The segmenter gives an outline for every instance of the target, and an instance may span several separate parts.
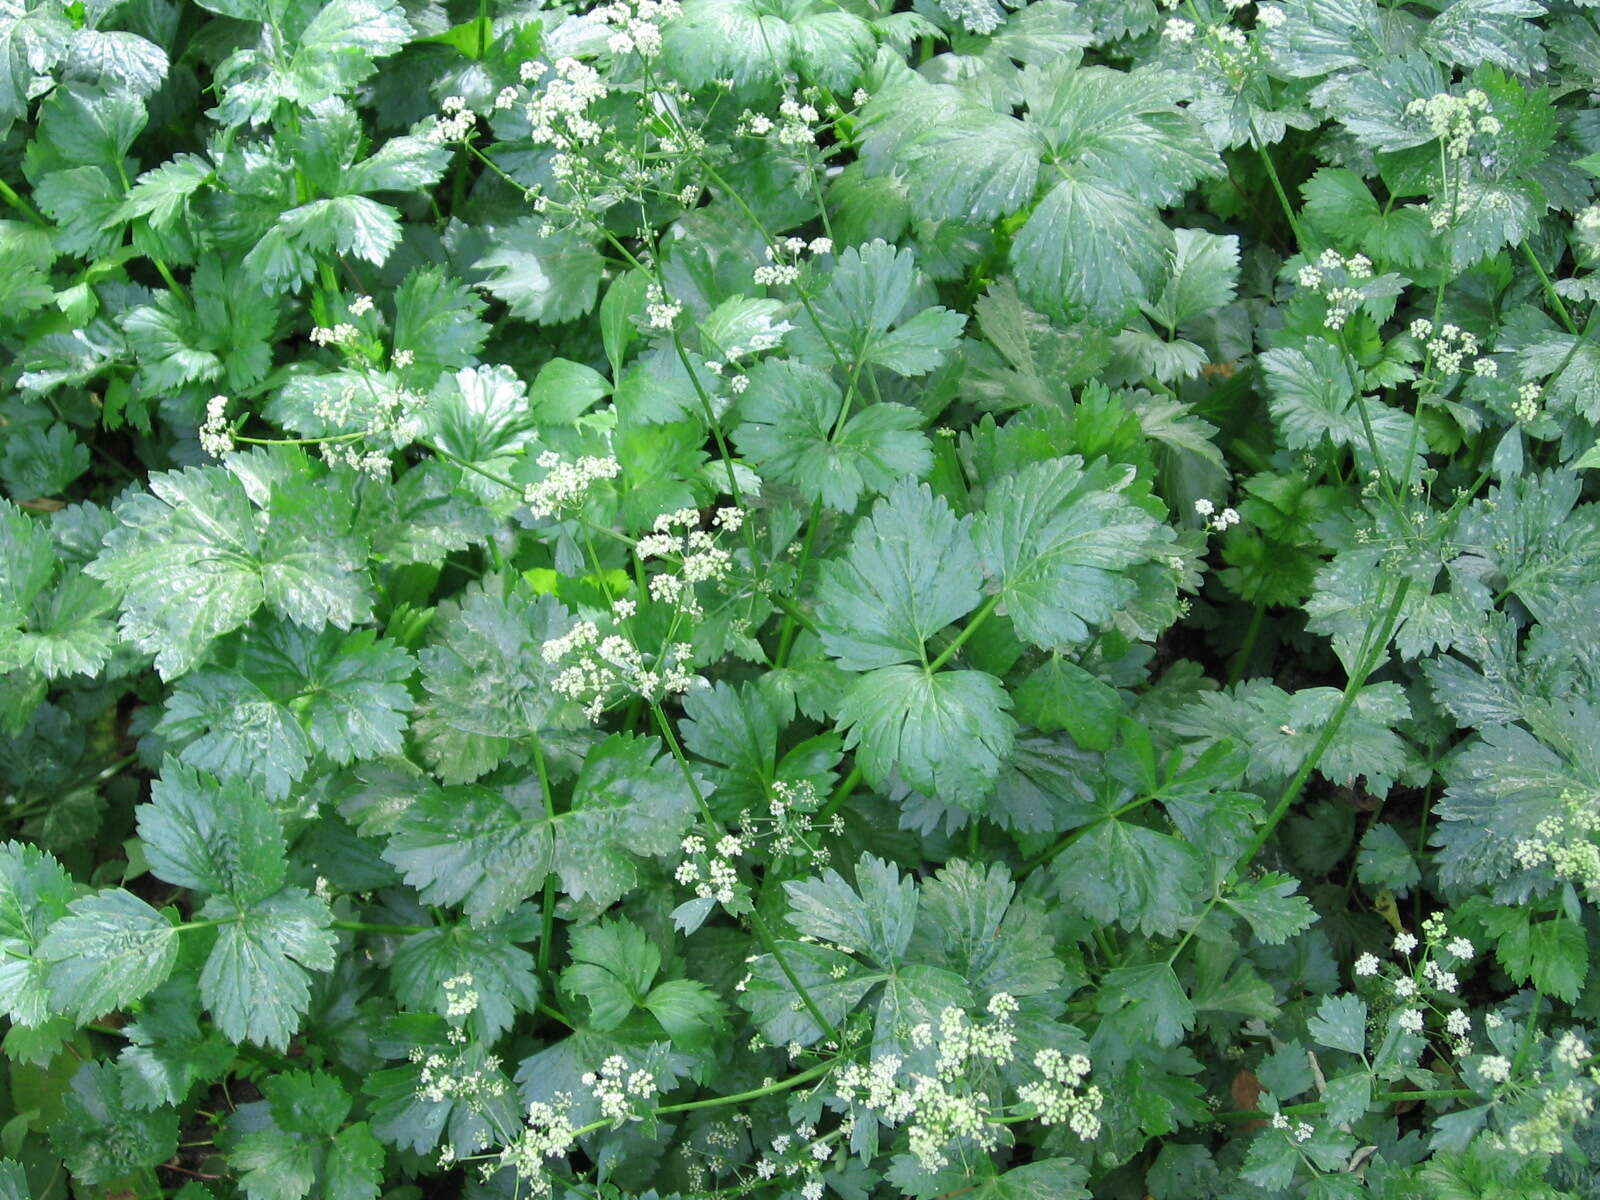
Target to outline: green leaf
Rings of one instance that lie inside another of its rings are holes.
[[[565,608],[551,595],[536,596],[525,583],[503,576],[489,576],[440,606],[430,631],[430,644],[419,653],[422,687],[428,696],[416,722],[423,752],[448,784],[476,778],[503,760],[516,739],[563,722],[570,707],[550,687],[558,671],[542,658],[542,644],[565,633],[571,620]],[[471,745],[471,753],[461,754],[463,744]]]
[[[968,518],[957,518],[941,496],[913,480],[904,480],[886,497],[875,504],[868,519],[856,525],[846,558],[823,564],[817,616],[824,647],[847,669],[859,671],[922,659],[927,639],[978,605],[981,564],[971,538]]]
[[[167,978],[177,960],[178,934],[171,921],[125,889],[114,888],[75,900],[69,907],[69,914],[53,924],[38,948],[40,957],[53,962],[49,978],[52,1004],[82,1024],[136,1001]]]
[[[0,844],[0,1008],[15,1024],[32,1027],[43,1024],[53,1013],[48,983],[49,966],[43,957],[34,957],[34,952],[52,924],[66,915],[74,894],[73,882],[53,856],[34,847],[10,841]]]
[[[845,248],[839,255],[826,289],[804,309],[794,341],[798,351],[813,362],[847,365],[874,363],[906,376],[918,376],[938,368],[958,343],[967,318],[938,306],[922,307],[918,302],[914,251],[876,240],[864,246]]]
[[[174,1108],[147,1113],[131,1108],[123,1097],[119,1073],[111,1063],[85,1062],[73,1076],[70,1091],[65,1098],[64,1117],[50,1123],[50,1143],[80,1187],[107,1184],[136,1172],[147,1172],[176,1153],[180,1115]]]
[[[512,317],[545,324],[570,320],[588,313],[596,301],[603,261],[592,245],[569,231],[543,236],[544,220],[529,216],[506,228],[488,230],[494,247],[474,264],[474,270],[488,272],[483,287],[508,306]]]
[[[1175,1046],[1195,1023],[1195,1011],[1170,965],[1165,962],[1114,968],[1104,976],[1096,1007],[1100,1013],[1112,1015],[1126,1036],[1151,1039],[1159,1046]]]
[[[113,216],[118,223],[145,217],[156,229],[169,230],[188,212],[191,197],[213,177],[213,166],[206,158],[192,153],[179,153],[166,162],[140,174]]]
[[[151,786],[151,802],[136,808],[138,830],[151,872],[178,887],[231,896],[237,903],[248,906],[276,892],[285,883],[287,850],[280,821],[261,793],[240,778],[226,777],[221,781],[168,757],[163,766],[161,777]]]
[[[239,777],[260,788],[275,801],[287,798],[292,784],[304,774],[312,758],[312,747],[291,710],[270,697],[250,680],[231,671],[199,670],[179,679],[156,729],[171,740],[183,761],[227,778]]]
[[[885,402],[864,407],[839,424],[844,397],[829,377],[821,370],[788,360],[766,360],[755,368],[738,407],[742,421],[733,434],[739,449],[763,477],[794,487],[805,501],[820,501],[841,513],[853,511],[863,491],[883,494],[899,480],[921,478],[932,467],[932,456],[919,413],[900,404]]]
[[[722,1003],[712,989],[700,981],[691,979],[677,979],[661,982],[644,998],[642,1006],[652,1014],[670,1037],[674,1046],[686,1050],[709,1050],[713,1039],[725,1026]]]
[[[423,267],[409,273],[396,292],[392,353],[408,352],[414,357],[410,368],[424,387],[431,386],[440,374],[470,366],[489,335],[489,328],[480,318],[486,304],[468,286],[447,276],[441,267]]]
[[[1060,315],[1079,310],[1104,323],[1118,323],[1133,305],[1157,295],[1174,254],[1173,236],[1154,208],[1097,179],[1071,176],[1057,182],[1035,209],[1012,243],[1011,263],[1024,296],[1046,312]]]
[[[1421,881],[1420,869],[1395,827],[1386,823],[1378,823],[1369,827],[1362,837],[1357,862],[1357,876],[1361,882],[1370,886],[1390,889],[1403,897]]]
[[[477,1004],[465,1024],[478,1038],[491,1043],[512,1026],[516,1012],[534,1010],[540,991],[533,958],[516,943],[532,941],[537,935],[536,915],[527,909],[503,920],[477,929],[463,924],[440,926],[407,937],[396,949],[390,968],[397,1000],[404,1008],[445,1013],[448,1006],[444,982],[469,975],[471,991],[477,995]]]
[[[1364,472],[1381,464],[1396,478],[1407,472],[1406,454],[1412,439],[1412,421],[1407,415],[1377,399],[1360,395],[1345,351],[1322,340],[1310,340],[1300,349],[1281,347],[1262,354],[1259,359],[1270,386],[1269,407],[1287,446],[1296,449],[1317,449],[1325,438],[1352,451]],[[1417,466],[1428,449],[1425,439],[1418,436],[1412,466]],[[1365,428],[1369,422],[1373,436],[1369,442]]]
[[[332,918],[326,903],[291,887],[242,907],[226,896],[214,896],[201,911],[200,917],[224,922],[200,976],[201,995],[219,1029],[234,1042],[251,1041],[281,1050],[286,1048],[310,1002],[308,971],[331,971],[335,965],[335,936],[327,927]]]
[[[1174,229],[1175,255],[1170,276],[1159,298],[1153,303],[1141,304],[1149,319],[1172,329],[1234,299],[1239,273],[1239,239],[1232,235],[1216,235],[1200,229]]]
[[[663,54],[674,76],[695,89],[719,78],[731,78],[736,85],[772,82],[790,72],[800,73],[832,89],[846,89],[871,59],[874,41],[869,24],[854,13],[804,6],[759,6],[750,0],[686,0],[680,17],[666,24]]]
[[[828,868],[818,879],[783,883],[789,901],[791,922],[799,931],[835,944],[846,953],[864,953],[885,968],[899,963],[911,940],[917,913],[917,889],[912,878],[903,878],[892,864],[864,854],[856,865],[855,889],[836,871]]]
[[[1205,881],[1202,858],[1195,848],[1183,840],[1130,821],[1118,820],[1110,812],[1058,854],[1051,864],[1051,877],[1063,902],[1073,911],[1103,923],[1116,922],[1145,934],[1172,935],[1191,914]]]
[[[334,1137],[324,1162],[324,1181],[327,1200],[376,1200],[382,1191],[387,1154],[365,1121],[348,1127]]]
[[[1300,882],[1282,873],[1268,873],[1258,878],[1244,881],[1222,897],[1222,904],[1245,920],[1259,941],[1269,945],[1279,945],[1310,926],[1316,919],[1316,914],[1306,897],[1293,895]]]
[[[1065,973],[1061,959],[1053,952],[1049,932],[1050,918],[1040,904],[1014,899],[1016,887],[1003,863],[991,863],[987,869],[964,860],[955,860],[921,884],[913,957],[923,958],[920,949],[925,945],[971,984],[976,995],[987,996],[1002,991],[1018,997],[1048,993],[1060,984]]]
[[[1114,743],[1124,710],[1121,693],[1066,658],[1053,656],[1028,675],[1014,693],[1018,716],[1044,733],[1066,730],[1078,744],[1086,749],[1104,751]]]
[[[600,1031],[610,1031],[623,1023],[636,1007],[642,1005],[661,964],[660,954],[644,931],[625,918],[588,925],[573,931],[569,953],[573,963],[562,972],[561,985],[568,993],[584,997],[590,1005],[590,1027]]]
[[[895,665],[874,669],[856,680],[843,697],[837,712],[839,727],[846,731],[845,749],[857,749],[857,762],[868,782],[882,790],[895,772],[911,787],[952,804],[976,810],[992,789],[1012,746],[1017,724],[1007,714],[1012,702],[998,679],[975,669],[930,672],[920,665]]]
[[[923,220],[954,219],[985,222],[1014,213],[1033,197],[1040,170],[1040,156],[1045,148],[1034,130],[1022,122],[971,102],[957,87],[931,86],[919,81],[881,90],[862,110],[863,128],[868,138],[868,167],[874,174],[883,170],[873,161],[886,154],[892,142],[915,216]]]
[[[1358,997],[1349,993],[1322,997],[1316,1015],[1307,1020],[1307,1029],[1312,1038],[1320,1045],[1358,1055],[1364,1054],[1366,1043],[1367,1005]]]
[[[170,679],[193,668],[217,637],[241,626],[262,603],[314,629],[328,623],[346,627],[371,615],[362,571],[351,569],[364,558],[363,548],[345,534],[349,500],[338,503],[328,487],[308,483],[276,489],[264,512],[256,511],[240,479],[219,467],[157,472],[149,477],[150,492],[125,495],[113,508],[118,522],[107,536],[103,552],[86,570],[122,595],[122,634],[142,650],[154,653],[158,672]]]
[[[1497,943],[1496,957],[1515,983],[1531,982],[1539,990],[1569,1003],[1577,1002],[1588,971],[1588,947],[1583,927],[1578,923],[1560,918],[1536,922],[1530,921],[1527,912],[1521,912],[1508,931],[1500,936]]]
[[[1007,612],[1020,635],[1049,650],[1087,639],[1091,625],[1106,623],[1130,601],[1138,586],[1126,570],[1158,556],[1170,534],[1120,493],[1133,481],[1133,470],[1099,463],[1085,471],[1079,458],[1073,457],[1032,464],[993,485],[974,527],[974,539],[987,568],[997,577]]]
[[[132,1107],[151,1110],[182,1103],[195,1083],[220,1077],[234,1061],[235,1048],[209,1026],[202,1030],[198,989],[192,976],[180,974],[154,990],[141,1003],[137,1019],[121,1027],[127,1043],[117,1058],[124,1101]]]
[[[399,818],[384,853],[429,904],[461,904],[476,925],[495,919],[541,888],[546,875],[556,873],[566,894],[609,906],[638,884],[637,855],[663,855],[675,850],[694,818],[695,803],[677,766],[654,739],[616,733],[589,752],[573,790],[570,810],[549,816],[544,810],[537,780],[525,780],[513,786],[436,788],[417,797]]]
[[[786,966],[830,1024],[837,1027],[876,984],[878,977],[867,975],[852,958],[831,948],[807,942],[781,941],[776,944]],[[769,952],[750,964],[751,979],[738,999],[771,1045],[787,1045],[794,1041],[809,1046],[825,1035],[799,996],[785,971]]]
[[[89,451],[65,425],[53,421],[47,425],[33,425],[9,434],[4,452],[0,456],[0,475],[12,495],[25,499],[52,497],[63,494],[70,485],[89,468]]]

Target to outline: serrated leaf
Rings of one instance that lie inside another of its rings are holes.
[[[196,891],[227,894],[247,906],[276,892],[285,881],[287,849],[279,818],[259,792],[242,779],[227,777],[221,781],[168,757],[163,766],[161,777],[151,786],[151,802],[136,808],[137,827],[151,871],[169,883]]]
[[[974,525],[974,540],[985,565],[998,581],[1005,608],[1021,635],[1049,650],[1086,639],[1091,625],[1103,624],[1130,601],[1137,586],[1127,569],[1157,556],[1167,532],[1119,493],[1132,481],[1131,472],[1099,464],[1085,471],[1080,459],[1073,457],[1032,464],[994,484]]]
[[[129,892],[118,887],[81,898],[69,905],[69,914],[53,924],[38,948],[39,956],[52,962],[49,979],[52,1005],[83,1023],[132,1003],[164,981],[177,960],[178,933],[169,919]]]
[[[824,564],[818,602],[818,623],[824,645],[844,668],[857,671],[922,659],[927,639],[978,605],[981,567],[966,518],[957,518],[943,499],[913,480],[904,480],[885,498],[875,503],[869,518],[856,526],[846,558]]]
[[[1112,1014],[1128,1035],[1151,1038],[1159,1046],[1175,1046],[1195,1023],[1195,1010],[1170,965],[1165,962],[1113,968],[1104,978],[1095,1008],[1103,1014]]]
[[[789,900],[791,923],[803,933],[837,944],[845,953],[864,953],[884,968],[898,964],[910,943],[917,915],[917,890],[913,879],[903,878],[892,864],[864,854],[855,866],[856,886],[852,887],[836,870],[828,869],[817,879],[785,882],[784,888]]]
[[[888,402],[871,405],[852,414],[840,425],[844,396],[824,372],[790,360],[767,360],[750,373],[750,385],[740,400],[741,423],[734,431],[734,441],[763,477],[793,486],[806,501],[819,500],[836,511],[853,511],[863,491],[883,493],[900,480],[921,478],[932,466],[932,456],[919,413],[902,405]]]
[[[1107,815],[1058,854],[1051,864],[1051,877],[1059,897],[1071,910],[1101,922],[1119,921],[1124,927],[1148,935],[1170,936],[1191,913],[1205,880],[1202,856],[1188,843],[1174,836]]]
[[[1307,1020],[1307,1031],[1317,1044],[1359,1055],[1363,1054],[1366,1046],[1367,1007],[1364,1001],[1351,993],[1323,997],[1314,1016]]]
[[[1011,263],[1024,296],[1045,311],[1058,314],[1079,310],[1104,323],[1118,322],[1132,306],[1153,296],[1160,288],[1173,255],[1173,236],[1154,208],[1095,178],[1070,176],[1053,185],[1012,242]]]
[[[391,967],[396,997],[404,1008],[444,1013],[448,1006],[444,982],[466,976],[478,1000],[466,1024],[483,1041],[492,1043],[511,1026],[517,1012],[534,1010],[540,991],[533,958],[516,943],[533,939],[536,924],[525,911],[479,929],[464,925],[441,926],[407,937],[396,949]]]
[[[595,304],[603,261],[592,245],[567,231],[541,236],[545,224],[541,218],[524,218],[513,225],[492,231],[493,248],[473,265],[475,270],[488,272],[483,287],[507,305],[513,317],[544,324],[570,320],[588,312]]]
[[[805,307],[794,341],[799,352],[813,362],[845,365],[874,363],[906,376],[918,376],[936,369],[958,342],[967,318],[938,306],[917,308],[915,254],[908,248],[898,248],[877,239],[866,246],[845,248],[839,255],[826,289]]]
[[[1362,837],[1357,860],[1357,875],[1361,882],[1370,886],[1390,889],[1404,897],[1420,880],[1420,870],[1411,853],[1393,825],[1378,823],[1369,827]]]
[[[80,1186],[104,1185],[139,1171],[147,1171],[168,1160],[177,1148],[179,1115],[173,1108],[149,1113],[131,1108],[123,1098],[118,1070],[110,1063],[86,1062],[77,1069],[65,1099],[64,1116],[50,1124],[49,1142]]]
[[[1268,945],[1278,945],[1309,927],[1316,919],[1316,914],[1306,897],[1292,894],[1299,886],[1299,881],[1280,873],[1267,873],[1259,878],[1244,881],[1222,897],[1221,904],[1245,919],[1256,938]]]
[[[624,919],[601,922],[574,930],[569,951],[573,963],[561,973],[562,986],[568,993],[586,998],[590,1007],[590,1027],[603,1032],[617,1028],[645,999],[660,967],[661,955],[640,927]]]
[[[441,267],[424,267],[411,272],[396,290],[392,352],[412,354],[411,369],[418,373],[424,387],[431,386],[439,374],[469,366],[489,335],[489,328],[480,318],[486,304],[465,285],[448,277]]]
[[[675,849],[694,818],[695,804],[679,770],[654,739],[616,733],[588,753],[573,792],[569,811],[547,815],[536,780],[496,789],[478,786],[435,789],[418,797],[398,819],[384,854],[429,903],[462,905],[475,924],[482,924],[501,915],[540,889],[547,874],[556,873],[566,894],[610,904],[633,888],[639,879],[635,856],[665,854]]]
[[[1282,347],[1268,351],[1259,358],[1270,385],[1269,407],[1287,446],[1298,449],[1316,449],[1325,437],[1352,452],[1364,471],[1382,464],[1396,478],[1408,473],[1407,451],[1412,448],[1412,419],[1376,398],[1360,395],[1345,352],[1323,340],[1311,340],[1299,349]],[[1411,474],[1429,448],[1420,431],[1416,438]],[[1372,432],[1371,441],[1366,434],[1369,424]]]
[[[1232,235],[1217,235],[1202,230],[1181,228],[1174,231],[1175,255],[1170,276],[1158,300],[1141,306],[1149,318],[1172,329],[1210,310],[1228,303],[1233,299],[1239,272],[1239,239]]]
[[[49,965],[44,958],[33,953],[53,923],[66,915],[75,892],[70,879],[54,857],[34,847],[10,841],[0,844],[0,956],[0,1008],[15,1024],[31,1027],[43,1024],[53,1013],[48,983]]]
[[[370,613],[363,580],[351,568],[359,546],[346,536],[337,521],[340,507],[325,487],[308,485],[285,493],[280,503],[269,503],[270,529],[265,515],[257,512],[238,477],[220,468],[190,468],[150,475],[150,492],[124,496],[114,507],[119,524],[107,535],[102,553],[85,570],[122,594],[121,630],[138,648],[155,654],[157,670],[168,679],[190,670],[219,636],[241,626],[263,602],[292,619],[317,628],[327,622],[346,627]]]
[[[333,970],[335,936],[327,927],[333,916],[324,902],[292,887],[241,907],[230,898],[216,895],[201,911],[201,918],[221,921],[216,942],[200,974],[201,995],[219,1029],[234,1042],[251,1041],[280,1050],[286,1048],[310,1002],[308,972]]]
[[[868,782],[883,789],[895,772],[910,786],[949,803],[975,810],[992,790],[1013,743],[1017,725],[1008,714],[1012,702],[999,681],[989,674],[973,670],[930,671],[919,665],[893,665],[871,671],[854,681],[838,706],[838,726],[846,732],[845,748],[857,750],[857,762]]]

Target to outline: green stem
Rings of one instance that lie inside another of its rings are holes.
[[[1374,1094],[1371,1099],[1372,1103],[1394,1103],[1473,1098],[1478,1094],[1468,1089],[1435,1089],[1409,1092],[1384,1092]],[[1272,1115],[1262,1110],[1236,1110],[1216,1114],[1210,1119],[1230,1121],[1266,1120]],[[1319,1100],[1281,1107],[1280,1111],[1286,1115],[1290,1115],[1322,1111],[1327,1102]]]
[[[691,1111],[742,1102],[785,1091],[819,1078],[834,1068],[835,1062],[829,1061],[812,1067],[795,1075],[768,1085],[738,1093],[660,1107],[655,1110],[657,1115]]]
[[[329,927],[340,930],[402,936],[426,932],[435,927],[426,925],[417,925],[374,923],[340,920],[331,921]]]
[[[47,230],[53,230],[54,226],[8,184],[0,179],[0,198],[38,227]]]
[[[1258,600],[1254,606],[1251,621],[1240,649],[1237,653],[1228,678],[1228,687],[1236,685],[1242,678],[1254,651],[1264,620],[1266,604],[1264,600]]]
[[[1268,817],[1201,912],[1169,956],[1167,964],[1172,965],[1220,900],[1224,890],[1255,858],[1298,798],[1310,775],[1337,734],[1366,681],[1386,651],[1410,587],[1410,579],[1401,578],[1389,606],[1376,624],[1368,628],[1368,641],[1363,645],[1338,706]]]
[[[817,815],[816,819],[817,823],[824,823],[839,809],[860,783],[863,777],[863,771],[858,762],[852,768]]]
[[[1520,245],[1524,255],[1538,276],[1542,288],[1551,306],[1569,333],[1576,336],[1579,331],[1542,265],[1525,239]]]
[[[548,988],[554,926],[555,888],[555,874],[547,874],[544,883],[542,903],[542,930],[537,954],[538,968],[541,979]],[[547,818],[553,822],[556,815],[553,793],[543,752],[541,739],[534,733],[532,743],[536,769],[540,784],[544,810]]]
[[[979,628],[995,610],[1000,600],[1000,593],[991,593],[949,645],[927,665],[927,670],[930,674],[941,668]]]

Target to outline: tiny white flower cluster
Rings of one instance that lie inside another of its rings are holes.
[[[814,820],[813,815],[823,802],[814,784],[807,779],[791,784],[781,779],[772,783],[767,817],[758,817],[750,809],[742,810],[738,822],[740,829],[755,836],[762,836],[761,831],[765,826],[769,852],[774,858],[788,856],[808,859],[812,866],[820,869],[828,864],[832,854],[814,836],[820,832],[843,833],[844,818],[836,812],[825,824]]]
[[[512,1167],[532,1198],[548,1197],[552,1191],[552,1178],[544,1167],[548,1159],[564,1157],[576,1142],[575,1131],[570,1121],[570,1097],[563,1097],[555,1104],[536,1102],[529,1105],[525,1127],[516,1139],[502,1149],[497,1162],[498,1167]]]
[[[760,286],[778,286],[792,284],[799,280],[801,272],[799,258],[801,254],[808,252],[813,256],[831,254],[833,250],[832,239],[825,237],[819,237],[808,240],[798,237],[790,237],[766,248],[767,265],[756,267],[753,273],[753,281]]]
[[[658,657],[654,667],[647,667],[642,653],[630,638],[617,633],[603,636],[594,621],[583,620],[575,623],[566,633],[543,642],[540,655],[547,664],[563,664],[562,670],[550,686],[558,694],[582,705],[586,717],[593,722],[599,718],[613,692],[622,687],[651,701],[683,692],[702,681],[688,669],[693,650],[688,643],[670,643]],[[631,601],[619,601],[614,613],[620,621],[632,613]]]
[[[198,434],[201,447],[210,457],[219,458],[233,450],[234,446],[232,435],[226,416],[226,410],[229,400],[227,396],[218,394],[207,401],[205,422],[201,426]]]
[[[480,999],[479,994],[473,987],[474,981],[471,973],[465,973],[443,981],[442,986],[446,1007],[445,1016],[452,1019],[468,1017],[478,1009]]]
[[[1506,1143],[1513,1152],[1527,1156],[1557,1154],[1563,1149],[1563,1132],[1592,1117],[1595,1097],[1580,1082],[1575,1080],[1543,1092],[1538,1110],[1531,1116],[1511,1126],[1506,1132]]]
[[[340,322],[330,327],[316,326],[309,333],[309,341],[320,346],[346,346],[355,342],[360,337],[360,331],[350,322]]]
[[[551,517],[569,510],[579,509],[587,498],[590,488],[599,480],[616,478],[620,473],[620,463],[612,456],[583,456],[569,463],[554,451],[544,451],[537,457],[536,464],[548,472],[544,479],[525,488],[524,500],[537,518]]]
[[[418,1099],[433,1103],[451,1102],[461,1104],[474,1111],[481,1111],[487,1101],[507,1094],[507,1083],[499,1071],[500,1060],[494,1055],[475,1055],[470,1047],[449,1055],[415,1046],[410,1053],[410,1061],[421,1065],[416,1092]],[[465,1043],[465,1033],[458,1028],[451,1030],[450,1041],[459,1047]]]
[[[709,852],[705,838],[699,835],[689,835],[682,840],[681,849],[685,856],[676,869],[675,878],[680,885],[693,885],[697,897],[714,899],[723,906],[734,905],[741,891],[735,861],[746,850],[743,841],[735,835],[724,835],[717,842],[713,853]]]
[[[1535,827],[1534,837],[1517,841],[1513,849],[1513,857],[1518,866],[1530,870],[1546,870],[1591,894],[1600,893],[1600,847],[1592,838],[1600,828],[1600,807],[1569,791],[1562,794],[1563,812],[1543,818]]]
[[[1209,499],[1204,498],[1194,501],[1194,512],[1205,519],[1205,527],[1214,532],[1223,532],[1239,523],[1241,518],[1238,512],[1233,507],[1225,507],[1218,511],[1214,502]]]
[[[638,1103],[648,1101],[658,1093],[654,1074],[644,1069],[632,1069],[621,1055],[612,1055],[603,1062],[599,1072],[587,1072],[580,1077],[583,1085],[590,1088],[599,1105],[602,1116],[618,1125],[631,1117],[637,1118],[633,1110]]]
[[[799,1190],[802,1200],[821,1200],[824,1189],[818,1166],[832,1155],[831,1139],[847,1134],[852,1125],[848,1120],[833,1134],[818,1138],[815,1127],[807,1123],[796,1127],[793,1135],[781,1134],[773,1138],[769,1150],[754,1165],[757,1180],[766,1181],[782,1176],[791,1179],[801,1176],[806,1177]]]
[[[1470,940],[1459,936],[1451,937],[1443,915],[1435,913],[1422,922],[1422,937],[1402,929],[1393,937],[1392,948],[1396,953],[1409,956],[1425,942],[1424,959],[1407,973],[1397,974],[1389,980],[1389,990],[1394,998],[1407,1004],[1395,1014],[1396,1025],[1405,1033],[1421,1036],[1425,1030],[1426,1014],[1421,1004],[1437,1013],[1442,1012],[1426,996],[1451,997],[1460,991],[1459,975],[1433,956],[1444,955],[1456,965],[1468,962],[1474,957],[1475,949]],[[1463,1010],[1452,1008],[1443,1014],[1445,1031],[1451,1039],[1450,1047],[1457,1056],[1471,1053],[1470,1018]],[[1362,979],[1382,974],[1382,965],[1376,954],[1362,953],[1353,964],[1353,974]]]
[[[1191,42],[1195,36],[1196,28],[1193,22],[1182,18],[1172,17],[1165,22],[1162,33],[1164,39],[1180,44],[1185,44]]]
[[[1327,328],[1339,331],[1366,298],[1363,289],[1349,285],[1372,279],[1372,262],[1364,255],[1359,253],[1346,257],[1331,248],[1322,252],[1314,263],[1309,263],[1300,267],[1295,278],[1300,286],[1321,295],[1328,305],[1324,322]]]
[[[1481,89],[1473,88],[1460,98],[1443,92],[1413,100],[1406,107],[1407,115],[1421,117],[1433,135],[1442,141],[1447,155],[1455,159],[1465,158],[1474,134],[1493,136],[1501,133],[1501,122],[1488,113],[1489,99]]]
[[[713,520],[714,531],[699,530],[699,513],[692,508],[659,515],[653,523],[652,532],[640,538],[634,549],[641,560],[677,557],[676,570],[652,575],[649,584],[651,598],[658,603],[674,605],[690,616],[699,617],[703,611],[696,596],[695,585],[725,580],[733,565],[731,553],[717,545],[718,533],[736,531],[743,525],[744,513],[732,506],[719,509]]]
[[[835,1098],[855,1110],[871,1114],[884,1126],[905,1126],[909,1150],[925,1170],[938,1171],[949,1165],[951,1149],[965,1142],[986,1153],[998,1144],[1002,1125],[991,1115],[996,1100],[972,1081],[991,1067],[1009,1064],[1015,1057],[1016,1037],[1012,1021],[1020,1006],[1010,993],[996,993],[988,1003],[989,1024],[978,1023],[960,1008],[948,1007],[940,1013],[937,1033],[926,1023],[909,1031],[911,1046],[923,1051],[938,1043],[934,1075],[911,1072],[902,1080],[903,1057],[883,1054],[868,1065],[848,1064],[833,1079]],[[1083,1087],[1091,1066],[1086,1056],[1045,1049],[1035,1054],[1034,1065],[1042,1077],[1017,1088],[1018,1102],[1034,1107],[1034,1117],[1045,1124],[1065,1124],[1084,1141],[1099,1136],[1102,1095],[1096,1086]]]
[[[1303,1121],[1291,1122],[1283,1112],[1275,1112],[1272,1117],[1270,1123],[1272,1128],[1287,1133],[1294,1142],[1302,1144],[1310,1140],[1315,1131],[1312,1125]]]
[[[1019,1100],[1034,1105],[1042,1124],[1065,1124],[1080,1139],[1087,1141],[1099,1136],[1101,1122],[1098,1113],[1104,1098],[1098,1086],[1082,1087],[1092,1065],[1082,1053],[1064,1057],[1059,1050],[1048,1048],[1036,1052],[1033,1065],[1041,1072],[1041,1080],[1022,1085],[1018,1090]]]
[[[669,299],[663,287],[657,283],[650,283],[646,291],[646,323],[650,329],[670,330],[683,309],[683,303]]]
[[[615,2],[598,6],[587,13],[588,17],[612,28],[607,45],[615,56],[636,53],[647,60],[659,54],[662,43],[661,23],[680,14],[681,8],[678,0],[634,0],[634,3]]]
[[[437,116],[425,135],[427,140],[440,144],[447,144],[465,140],[474,130],[477,118],[475,113],[467,107],[465,99],[458,95],[451,95],[441,102],[441,114]]]
[[[1465,361],[1471,359],[1473,372],[1477,375],[1492,378],[1498,374],[1498,363],[1486,356],[1478,356],[1480,345],[1475,335],[1451,323],[1441,323],[1436,332],[1432,322],[1425,318],[1417,318],[1410,323],[1409,331],[1413,337],[1426,342],[1426,348],[1436,367],[1446,376],[1460,372]]]
[[[520,73],[522,80],[530,85],[550,74],[549,80],[526,102],[524,113],[531,128],[529,136],[535,145],[546,145],[564,151],[597,143],[605,130],[589,115],[589,107],[609,96],[609,90],[596,69],[570,56],[557,59],[553,68],[540,63],[523,63]]]
[[[775,139],[784,146],[813,146],[816,140],[816,127],[820,120],[820,115],[809,92],[804,97],[786,96],[780,104],[777,121],[767,115],[744,110],[735,127],[735,135],[763,137],[776,130]]]
[[[1540,400],[1544,389],[1538,382],[1528,381],[1518,386],[1517,399],[1513,404],[1511,410],[1514,418],[1521,423],[1525,424],[1533,422],[1540,416],[1541,410]]]
[[[1554,1055],[1558,1063],[1574,1071],[1580,1070],[1591,1055],[1590,1046],[1583,1037],[1573,1030],[1566,1030],[1558,1041],[1554,1051]]]
[[[1287,19],[1287,13],[1282,6],[1275,4],[1264,4],[1257,7],[1256,18],[1257,25],[1270,30],[1281,26]]]

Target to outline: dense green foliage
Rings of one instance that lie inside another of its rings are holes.
[[[0,837],[0,1200],[755,1197],[1072,1199],[1600,1197],[1600,636],[1599,450],[1600,24],[1577,0],[1173,0],[621,0],[593,9],[485,0],[0,0]]]

